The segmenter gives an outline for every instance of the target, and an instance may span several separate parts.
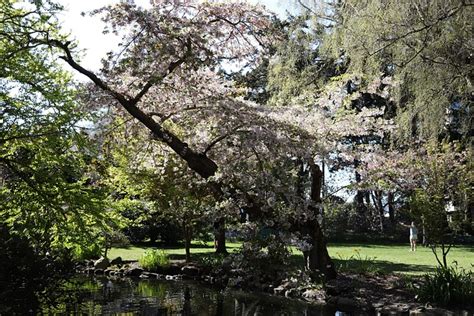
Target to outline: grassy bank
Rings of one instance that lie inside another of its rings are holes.
[[[359,243],[350,244],[348,243],[334,243],[328,245],[329,253],[339,266],[349,270],[361,268],[370,272],[375,272],[413,274],[421,274],[435,270],[437,264],[434,256],[430,248],[418,247],[416,252],[410,252],[408,244],[381,244]],[[468,270],[474,270],[474,246],[463,246],[454,247],[450,252],[448,258],[448,263],[457,262],[458,266]],[[137,260],[147,249],[157,249],[156,247],[136,246],[132,246],[125,248],[113,248],[109,253],[109,257],[112,258],[119,256],[126,260]],[[194,243],[191,249],[191,254],[196,257],[215,252],[211,243],[204,244],[200,243]],[[184,248],[164,248],[164,250],[173,260],[182,260],[185,256],[185,252]],[[303,265],[302,253],[292,248],[295,265]],[[228,249],[231,252],[239,248],[241,243],[227,243]]]

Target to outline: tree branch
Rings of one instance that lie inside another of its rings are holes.
[[[150,88],[165,78],[181,65],[185,62],[188,57],[191,56],[192,52],[192,44],[190,39],[188,39],[185,46],[186,46],[186,51],[183,57],[182,57],[175,61],[170,63],[168,67],[167,72],[163,75],[154,77],[148,81],[142,89],[133,99],[133,103],[138,103],[143,96],[148,92]]]
[[[243,126],[241,125],[240,125],[236,127],[231,131],[214,139],[206,148],[203,153],[204,154],[208,154],[206,153],[212,149],[212,147],[213,147],[221,141],[230,136],[240,131],[237,130]],[[243,132],[242,130],[241,132]]]
[[[147,92],[149,88],[138,94],[139,98],[130,99],[112,89],[102,80],[92,72],[84,68],[75,61],[68,46],[69,42],[63,43],[57,40],[42,41],[47,45],[51,45],[62,49],[66,55],[61,57],[74,69],[80,73],[85,75],[97,86],[114,97],[122,106],[126,111],[149,129],[157,139],[164,142],[176,153],[187,162],[189,167],[201,176],[206,179],[214,175],[218,168],[216,163],[204,154],[196,152],[174,134],[166,130],[150,116],[137,107],[136,105],[140,98]],[[175,69],[179,64],[175,66],[172,64],[170,69]]]

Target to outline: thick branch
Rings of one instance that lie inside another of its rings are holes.
[[[62,57],[73,69],[86,76],[97,86],[114,97],[122,106],[125,110],[149,129],[157,139],[164,142],[183,159],[187,162],[189,167],[204,178],[208,178],[214,175],[218,168],[215,162],[210,159],[204,154],[198,153],[189,148],[187,144],[182,141],[175,135],[171,132],[167,131],[150,116],[137,107],[137,103],[141,97],[139,92],[139,98],[128,99],[123,95],[113,90],[102,80],[92,72],[84,68],[75,61],[67,44],[56,40],[52,40],[47,43],[62,49],[66,55]],[[175,65],[172,62],[170,69],[178,67],[182,62]],[[149,90],[141,91],[145,94]]]

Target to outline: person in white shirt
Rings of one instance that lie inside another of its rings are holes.
[[[418,230],[417,229],[414,222],[412,222],[409,228],[410,230],[410,235],[409,240],[410,238],[411,251],[416,251],[416,246]]]

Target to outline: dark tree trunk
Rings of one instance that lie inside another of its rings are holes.
[[[380,232],[383,233],[384,231],[384,208],[382,200],[382,191],[378,190],[376,190],[372,192],[372,196],[374,204],[378,212],[379,218]]]
[[[305,222],[301,230],[304,235],[309,236],[312,243],[312,248],[306,253],[307,259],[307,267],[314,272],[319,271],[323,273],[327,279],[334,279],[337,275],[335,266],[327,251],[327,244],[322,230],[317,219],[321,202],[322,172],[318,165],[312,163],[311,168],[311,199],[314,204],[311,207],[314,213],[314,218]]]
[[[215,227],[215,233],[214,231],[215,237],[214,235],[215,241],[215,253],[220,254],[227,254],[226,246],[226,242],[225,231],[226,233],[225,226],[225,219],[226,218],[222,217],[214,223]]]
[[[183,223],[183,229],[185,240],[185,248],[186,262],[190,262],[191,260],[191,256],[190,251],[192,235],[191,227],[187,224],[186,220],[184,220]]]
[[[365,203],[366,207],[369,207],[371,203],[370,196],[370,190],[364,190],[363,193],[364,191]]]
[[[473,218],[474,212],[474,200],[468,200],[466,204],[465,216],[465,220],[467,224],[468,222],[467,228],[467,232],[472,235],[474,232],[473,228],[474,228]]]
[[[395,217],[394,200],[394,196],[392,192],[388,192],[387,197],[387,201],[389,216],[389,220],[391,225],[394,226],[395,222]]]
[[[364,203],[364,197],[366,197],[366,192],[363,190],[357,190],[355,199],[357,212],[359,215],[359,220],[361,221],[359,224],[360,228],[366,227],[367,226],[362,224],[364,222],[367,215],[367,209],[365,204]],[[355,173],[355,178],[356,184],[359,184],[362,180],[361,176],[356,170]],[[356,169],[359,165],[360,164],[359,160],[355,159],[354,162],[354,168]]]
[[[425,221],[422,217],[422,245],[424,246],[428,246],[428,237],[426,228],[425,223]]]

